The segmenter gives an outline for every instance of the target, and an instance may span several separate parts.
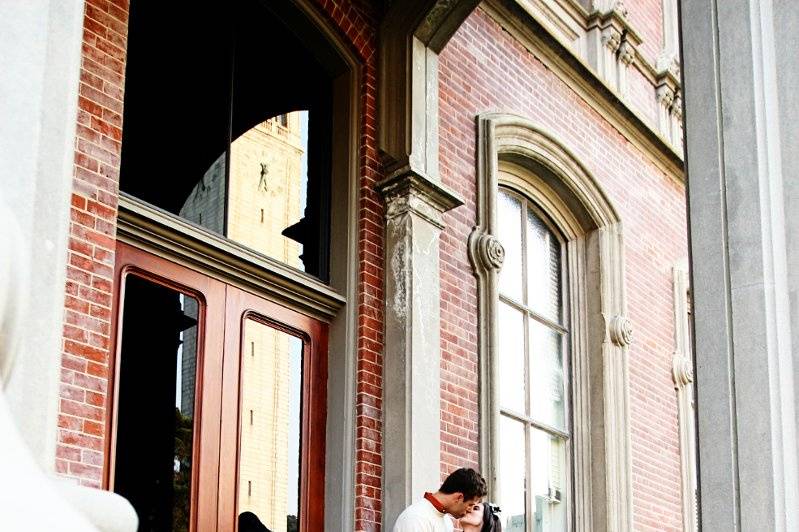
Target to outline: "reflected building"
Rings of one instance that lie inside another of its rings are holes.
[[[307,136],[304,132],[308,112],[298,111],[279,115],[256,125],[233,141],[229,153],[230,173],[226,184],[226,155],[219,156],[195,186],[180,212],[182,217],[243,244],[264,255],[302,270],[302,244],[280,234],[284,229],[300,222],[305,206],[304,158],[307,150]],[[299,415],[299,376],[292,380],[292,375],[300,373],[301,343],[298,339],[252,320],[247,320],[241,354],[242,374],[240,412],[240,448],[238,502],[238,513],[251,511],[273,532],[286,532],[288,516],[297,514]],[[185,367],[183,372],[191,372],[194,368]]]

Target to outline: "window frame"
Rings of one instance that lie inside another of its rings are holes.
[[[499,176],[498,193],[504,192],[520,200],[522,233],[521,251],[522,259],[522,301],[517,301],[497,290],[498,301],[520,312],[524,315],[525,396],[525,413],[517,412],[498,405],[499,415],[523,424],[525,428],[526,485],[525,512],[528,524],[533,512],[532,484],[531,430],[535,430],[559,438],[564,442],[566,455],[565,486],[565,497],[567,530],[571,530],[574,506],[573,449],[574,423],[572,417],[572,389],[571,362],[572,356],[570,298],[572,291],[567,266],[567,242],[558,227],[542,208],[524,192],[513,177],[520,169],[501,163]],[[562,340],[561,344],[564,380],[564,430],[549,425],[535,418],[531,413],[531,375],[532,371],[529,327],[531,320],[560,333]],[[528,239],[526,224],[528,209],[544,224],[559,244],[560,294],[561,319],[559,324],[538,313],[529,305],[528,294],[529,284],[527,263]]]
[[[477,278],[478,298],[478,355],[480,362],[480,462],[492,494],[502,506],[502,497],[497,480],[499,469],[499,418],[497,348],[498,273],[504,258],[504,249],[496,237],[497,219],[497,192],[501,184],[521,192],[535,203],[557,227],[565,240],[569,289],[569,316],[571,327],[571,362],[573,441],[573,505],[570,531],[632,531],[632,474],[630,440],[628,347],[632,338],[632,329],[626,313],[622,227],[619,215],[598,183],[566,146],[543,128],[523,117],[502,113],[486,113],[477,117],[477,223],[468,241],[468,254]]]

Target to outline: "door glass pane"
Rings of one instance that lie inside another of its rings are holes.
[[[522,245],[521,222],[521,204],[518,198],[500,189],[497,200],[498,237],[505,251],[505,257],[499,275],[499,293],[518,301],[522,301]]]
[[[527,209],[527,270],[528,306],[537,313],[553,321],[560,323],[562,319],[561,304],[561,273],[560,244],[556,237],[532,209]]]
[[[115,456],[114,490],[129,500],[139,516],[139,531],[189,531],[192,486],[195,390],[197,365],[199,303],[193,297],[129,274],[125,282],[120,354],[119,399]]]
[[[240,532],[263,530],[264,525],[271,532],[290,532],[298,529],[301,402],[303,342],[298,338],[252,319],[245,319],[244,324],[241,360],[241,383],[238,500],[237,512]]]
[[[500,468],[499,480],[501,497],[500,503],[503,517],[505,522],[502,530],[513,532],[526,532],[525,515],[526,481],[525,473],[526,469],[525,436],[523,424],[501,414],[499,423],[500,439],[500,448],[499,452]]]
[[[535,420],[565,431],[565,403],[566,399],[565,390],[563,355],[563,337],[560,333],[530,318],[529,323],[530,376],[530,415]]]
[[[558,532],[567,530],[566,503],[566,441],[558,437],[542,431],[530,428],[530,441],[532,500],[532,530],[538,532]]]
[[[498,310],[499,374],[499,380],[502,384],[499,388],[499,396],[500,407],[524,414],[526,410],[525,405],[525,390],[524,323],[524,317],[521,312],[500,301]]]

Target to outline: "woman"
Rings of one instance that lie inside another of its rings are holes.
[[[463,532],[501,532],[502,528],[498,513],[499,509],[496,505],[489,503],[481,503],[474,506],[472,510],[458,521],[460,528]]]

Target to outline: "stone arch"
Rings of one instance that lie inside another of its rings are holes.
[[[503,497],[497,490],[499,420],[496,316],[498,301],[497,279],[504,255],[503,245],[497,237],[496,197],[500,186],[512,188],[537,204],[557,225],[567,241],[570,312],[572,321],[571,364],[573,441],[572,446],[574,529],[580,531],[632,531],[631,466],[629,407],[628,346],[632,338],[631,326],[625,314],[623,243],[621,218],[599,183],[566,145],[534,122],[513,114],[491,113],[478,116],[477,191],[477,223],[469,239],[469,255],[477,278],[479,330],[481,465],[493,496]]]

